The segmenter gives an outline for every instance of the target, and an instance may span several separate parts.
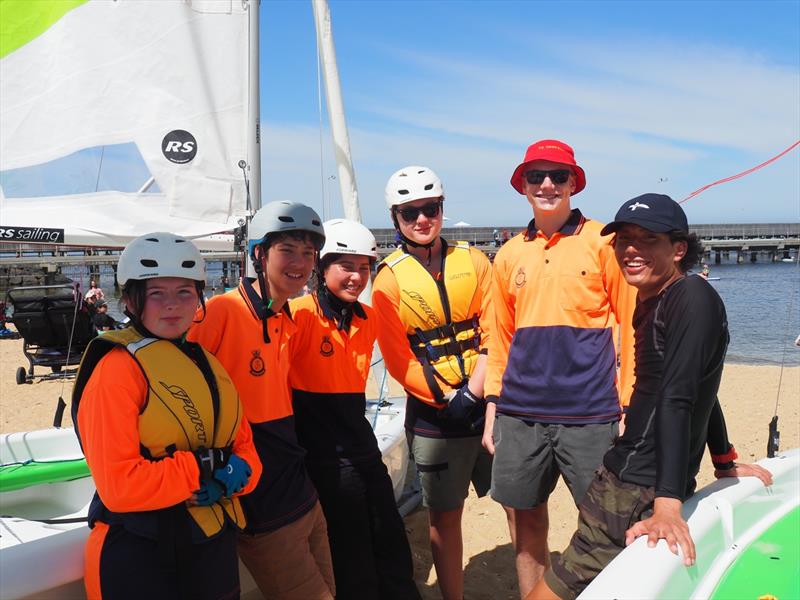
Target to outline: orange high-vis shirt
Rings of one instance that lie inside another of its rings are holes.
[[[608,422],[618,419],[621,407],[628,404],[633,380],[633,334],[632,319],[637,291],[625,282],[615,258],[610,236],[600,236],[602,224],[587,219],[574,209],[567,223],[549,239],[531,223],[527,231],[516,236],[501,248],[494,261],[492,292],[494,322],[485,388],[486,398],[497,401],[497,411],[541,422],[582,424]],[[617,374],[617,348],[621,363]]]

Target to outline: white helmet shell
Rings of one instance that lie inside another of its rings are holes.
[[[362,255],[377,260],[377,246],[375,237],[367,227],[355,221],[344,219],[332,219],[324,223],[325,237],[325,243],[320,252],[320,259],[329,254],[339,254]]]
[[[180,277],[202,282],[206,281],[205,261],[196,246],[186,238],[168,232],[155,232],[140,236],[129,243],[123,251],[118,262],[117,277],[119,284],[123,286],[130,280],[144,280],[165,277]]]
[[[269,234],[296,230],[309,232],[319,237],[318,248],[324,243],[325,233],[320,217],[312,208],[304,204],[287,201],[276,201],[267,204],[260,208],[253,217],[249,225],[248,234],[249,250],[252,258],[255,245],[263,243]]]
[[[425,166],[409,166],[395,172],[388,180],[385,190],[385,197],[387,206],[390,210],[397,206],[420,199],[431,198],[444,198],[444,192],[442,182],[435,172]]]

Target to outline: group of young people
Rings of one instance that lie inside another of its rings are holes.
[[[522,598],[574,598],[635,535],[663,538],[690,564],[695,552],[679,506],[692,492],[704,448],[708,444],[718,477],[756,476],[769,485],[770,474],[758,466],[738,464],[716,396],[728,339],[724,305],[706,281],[686,275],[701,251],[678,204],[666,196],[649,193],[624,203],[614,222],[604,227],[571,206],[571,197],[585,188],[586,176],[568,145],[555,139],[532,143],[510,182],[532,205],[533,217],[525,230],[500,248],[493,265],[477,248],[441,237],[445,194],[441,179],[428,167],[409,166],[391,175],[384,195],[400,246],[377,266],[371,306],[359,300],[377,264],[376,239],[364,226],[341,218],[323,223],[310,206],[277,201],[260,208],[250,223],[249,254],[255,275],[225,294],[204,301],[205,270],[202,256],[189,240],[167,233],[150,233],[131,242],[120,257],[118,275],[129,326],[94,339],[84,357],[73,394],[73,421],[97,486],[89,517],[92,529],[86,551],[86,589],[90,598],[236,598],[239,594],[239,557],[267,599],[418,599],[409,544],[377,442],[364,414],[366,382],[376,338],[387,369],[407,392],[406,431],[429,516],[430,543],[439,586],[444,600],[464,598],[461,516],[471,482],[480,497],[488,493],[506,510]],[[579,528],[565,552],[550,565],[547,500],[561,476],[580,511]],[[317,281],[314,293],[294,299],[314,271]]]

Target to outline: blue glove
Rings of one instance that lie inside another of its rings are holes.
[[[213,474],[214,480],[220,483],[225,489],[225,496],[229,497],[243,489],[249,480],[252,470],[245,460],[232,453],[226,465],[220,468],[215,469]]]
[[[209,506],[217,502],[222,497],[224,490],[223,486],[215,480],[204,480],[201,484],[200,488],[196,493],[197,500],[196,501],[198,506]]]
[[[457,390],[450,400],[447,406],[440,411],[440,415],[444,418],[462,422],[470,428],[476,430],[483,425],[485,410],[485,400],[474,395],[466,384]]]

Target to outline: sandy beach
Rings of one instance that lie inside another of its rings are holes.
[[[772,366],[726,365],[720,394],[730,438],[736,447],[742,462],[753,461],[766,457],[767,425],[773,414],[777,399],[782,448],[800,447],[800,367],[784,368]],[[464,540],[465,596],[466,600],[512,599],[518,597],[513,551],[511,547],[504,514],[500,506],[489,498],[477,498],[472,492],[466,503],[463,522]],[[59,396],[69,401],[73,381],[44,381],[21,385],[15,384],[15,371],[20,366],[27,366],[20,340],[0,340],[0,433],[46,428],[51,425]],[[414,556],[416,577],[424,599],[440,599],[428,541],[427,512],[419,508],[406,518],[406,525]],[[565,487],[560,483],[550,501],[550,550],[562,550],[575,527],[576,510]],[[714,479],[710,460],[705,458],[699,477],[699,486],[705,485]],[[72,426],[67,410],[63,426]],[[778,397],[779,378],[781,383]]]

